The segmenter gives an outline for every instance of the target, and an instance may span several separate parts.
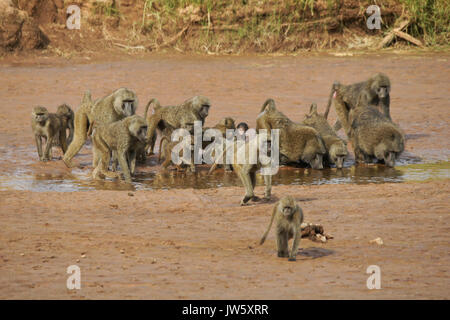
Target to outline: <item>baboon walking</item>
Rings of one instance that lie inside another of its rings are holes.
[[[276,225],[276,239],[277,243],[278,257],[289,257],[288,261],[296,261],[296,257],[301,237],[301,225],[303,221],[303,212],[292,196],[285,196],[276,203],[273,209],[271,219],[267,229],[260,241],[260,246],[264,243],[270,230],[274,220]],[[293,238],[294,239],[290,253],[289,254],[288,241]]]

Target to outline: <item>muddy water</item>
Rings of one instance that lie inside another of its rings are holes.
[[[392,119],[404,130],[407,140],[405,153],[395,169],[377,165],[355,167],[350,159],[343,170],[330,169],[316,170],[282,167],[273,180],[274,185],[298,185],[351,183],[355,184],[416,181],[449,178],[450,136],[448,125],[450,114],[448,94],[450,90],[450,60],[447,54],[427,55],[378,55],[347,57],[315,56],[281,57],[237,57],[153,56],[140,59],[84,64],[47,60],[34,65],[8,64],[0,65],[0,121],[0,190],[14,189],[40,191],[76,191],[100,189],[124,190],[135,189],[140,190],[174,188],[210,188],[241,185],[235,174],[219,170],[210,176],[206,176],[207,168],[200,168],[196,174],[171,172],[162,173],[154,160],[150,159],[144,169],[140,168],[132,185],[112,181],[94,182],[90,179],[91,150],[88,146],[76,159],[85,169],[66,170],[56,163],[44,164],[37,162],[29,120],[31,107],[40,104],[54,112],[58,104],[65,102],[77,109],[84,91],[91,90],[94,99],[104,96],[120,86],[134,89],[141,101],[136,113],[143,115],[146,101],[155,96],[164,104],[177,104],[194,95],[201,94],[210,97],[212,106],[205,125],[212,126],[225,116],[231,116],[238,122],[245,121],[253,128],[261,105],[268,96],[274,98],[278,108],[294,121],[301,121],[308,110],[310,103],[317,102],[322,113],[333,79],[348,83],[361,80],[376,72],[385,71],[392,81],[391,102]],[[333,109],[330,114],[330,121],[334,121],[336,117]]]

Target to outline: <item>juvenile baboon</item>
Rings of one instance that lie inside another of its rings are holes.
[[[274,220],[276,223],[276,234],[278,257],[289,257],[288,261],[296,261],[296,257],[301,237],[301,225],[303,221],[303,212],[292,196],[285,196],[276,203],[273,209],[271,219],[267,229],[260,241],[260,246],[264,243]],[[288,241],[293,238],[293,245],[289,254]]]
[[[81,105],[75,112],[74,129],[74,136],[73,140],[64,156],[63,161],[68,167],[72,166],[72,159],[77,154],[84,144],[87,138],[87,133],[89,126],[94,120],[98,126],[112,123],[122,119],[128,116],[134,115],[138,104],[138,100],[136,94],[131,90],[124,88],[120,88],[109,95],[93,102],[91,96],[90,92],[86,92],[83,98]]]
[[[245,134],[249,129],[248,123],[242,122],[241,123],[240,122],[236,128],[238,130],[237,135],[242,138],[245,139]]]
[[[145,119],[137,115],[133,115],[112,123],[99,125],[95,122],[92,136],[93,146],[93,153],[95,166],[92,174],[94,179],[98,178],[102,175],[113,178],[118,177],[118,173],[108,172],[108,168],[112,151],[115,152],[126,181],[131,183],[131,175],[134,170],[136,158],[136,148],[139,142],[145,142],[147,131],[147,125]]]
[[[361,105],[369,105],[376,106],[386,117],[390,119],[390,98],[389,94],[391,87],[389,78],[384,73],[377,73],[365,81],[349,85],[344,85],[338,82],[334,82],[332,86],[326,110],[324,114],[325,119],[327,119],[330,108],[333,99],[338,119],[333,127],[337,132],[342,126],[348,135],[349,134],[351,125],[348,120],[348,114],[352,108],[356,107],[361,99]]]
[[[323,115],[319,114],[317,110],[317,106],[314,102],[310,108],[309,114],[305,115],[305,118],[302,124],[312,127],[318,131],[326,147],[327,153],[324,159],[324,163],[329,164],[335,164],[338,169],[342,168],[345,160],[348,154],[347,144],[344,140],[340,138],[329,124]]]
[[[162,166],[165,170],[172,162],[172,152],[175,146],[182,142],[176,141],[171,141],[169,137],[163,136],[160,141],[158,162],[164,159]],[[182,164],[175,165],[178,171],[183,171],[184,165],[189,165],[191,172],[195,173],[196,171],[194,161],[193,152],[193,147],[194,139],[191,135],[191,143],[189,147],[190,151],[190,162],[186,164],[187,163],[180,163]],[[183,148],[179,154],[180,159],[183,159],[184,153],[183,155]]]
[[[58,139],[63,152],[66,152],[67,147],[66,142],[66,132],[62,130],[62,125],[60,117],[56,114],[47,112],[49,111],[43,106],[37,106],[33,108],[31,121],[33,133],[34,133],[36,145],[40,161],[48,161],[52,159],[52,146],[58,144]],[[42,150],[42,137],[46,142],[44,153]]]
[[[270,130],[275,129],[279,129],[280,134],[279,139],[280,164],[284,164],[302,162],[308,164],[314,169],[323,169],[323,157],[326,152],[325,146],[319,134],[315,129],[292,121],[281,112],[277,110],[273,99],[267,99],[263,105],[261,111],[256,120],[256,129],[258,133],[262,129],[268,130],[268,136],[270,136]]]
[[[62,126],[61,130],[62,129],[66,134],[67,128],[69,131],[69,135],[66,140],[68,146],[72,142],[73,138],[74,130],[74,113],[70,106],[65,103],[59,106],[58,106],[56,114],[60,117]]]
[[[384,162],[386,166],[395,167],[395,161],[404,150],[405,140],[404,135],[399,127],[378,111],[375,107],[371,106],[358,105],[356,108],[352,109],[349,115],[349,119],[351,122],[351,139],[355,154],[355,158],[357,162],[371,162],[373,158],[377,159]]]
[[[256,164],[250,164],[249,157],[245,157],[244,163],[239,163],[238,158],[238,154],[244,154],[249,155],[249,142],[239,144],[237,141],[234,141],[233,148],[234,151],[232,165],[233,170],[241,180],[245,190],[245,194],[240,203],[241,206],[246,205],[250,200],[259,202],[260,198],[254,195],[254,189],[256,185],[256,172],[262,168],[270,169],[270,164],[263,166],[258,160]],[[265,191],[264,200],[270,200],[272,184],[272,175],[268,174],[264,175]],[[223,160],[225,153],[231,149],[224,148],[223,154],[218,157],[213,165],[210,169],[208,174],[210,174],[214,171],[218,164],[217,159],[222,158]]]
[[[211,104],[208,98],[203,96],[196,96],[187,100],[180,105],[174,106],[161,106],[157,99],[151,99],[148,103],[146,107],[144,116],[148,124],[147,145],[148,154],[153,153],[157,134],[157,129],[161,135],[162,134],[170,137],[174,129],[182,128],[187,129],[192,135],[194,128],[194,121],[201,121],[203,125],[208,114]],[[148,109],[154,102],[154,106],[152,114],[148,114]]]

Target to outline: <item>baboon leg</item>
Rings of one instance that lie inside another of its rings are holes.
[[[146,150],[150,149],[147,154],[150,155],[154,152],[154,146],[156,141],[157,135],[157,126],[160,120],[160,118],[155,115],[152,115],[149,120],[148,123],[147,137],[146,138],[147,143]],[[162,150],[158,151],[161,152],[161,151]]]
[[[52,145],[54,142],[54,137],[52,136],[53,137],[49,137],[46,144],[44,152],[44,160],[52,160]]]
[[[148,143],[145,148],[146,151],[147,149],[147,155],[151,155],[154,154],[154,147],[156,142],[157,136],[156,132],[155,134],[151,135],[150,139]]]
[[[130,169],[129,169],[126,157],[126,154],[123,152],[118,151],[117,153],[119,164],[121,167],[122,171],[124,175],[125,181],[131,183],[131,176]]]
[[[75,113],[75,132],[74,137],[67,150],[63,158],[64,163],[69,167],[73,166],[72,165],[72,160],[74,156],[78,153],[86,141],[89,124],[88,118],[86,112],[80,111]]]
[[[282,230],[283,231],[277,232],[277,243],[278,253],[278,257],[288,257],[289,253],[288,248],[288,241],[287,232]]]
[[[133,150],[128,153],[128,161],[130,169],[131,176],[132,174],[133,176],[135,172],[136,162],[136,152],[137,151]]]
[[[40,136],[36,135],[35,136],[35,140],[38,153],[39,157],[39,160],[42,161],[43,159],[42,144],[42,140]]]
[[[244,197],[241,201],[241,205],[245,205],[249,200],[253,198],[254,194],[252,186],[252,184],[249,173],[243,170],[242,169],[239,173],[239,176],[244,187],[246,192]]]
[[[64,130],[60,130],[59,138],[62,151],[63,151],[63,154],[65,154],[67,150],[67,149],[66,132]]]
[[[256,185],[256,172],[252,171],[253,172],[249,172],[250,180],[251,180],[252,190],[254,190]],[[260,198],[258,196],[254,195],[251,200],[254,201],[260,201]]]
[[[289,261],[296,261],[296,257],[298,250],[299,245],[301,237],[301,232],[300,230],[296,230],[296,228],[295,227],[294,234],[294,238],[291,252],[289,256]]]
[[[349,113],[346,105],[345,102],[337,98],[337,99],[334,100],[334,103],[337,115],[338,115],[338,119],[339,123],[344,129],[348,137],[349,135],[350,129],[350,125],[348,117],[349,117]],[[335,125],[335,129],[337,132],[336,128],[340,129],[337,122]]]
[[[111,167],[111,171],[115,172],[116,170],[117,172],[118,162],[117,151],[113,150],[112,152],[112,156],[111,160],[112,158]]]
[[[272,183],[272,175],[264,175],[263,178],[264,176],[265,187],[265,191],[264,200],[270,200],[271,195]]]

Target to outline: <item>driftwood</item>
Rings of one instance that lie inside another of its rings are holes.
[[[167,41],[166,41],[159,45],[157,44],[149,46],[147,46],[147,49],[152,50],[168,46],[172,45],[174,43],[188,30],[189,26],[189,25],[185,27],[178,33],[173,37]]]
[[[301,232],[302,238],[307,238],[311,240],[312,241],[325,243],[328,239],[333,239],[333,236],[324,233],[324,229],[322,225],[316,224],[306,223],[302,223],[301,228]]]
[[[404,20],[406,18],[402,17],[395,22],[394,26],[397,25],[399,26],[394,28],[387,36],[385,36],[376,49],[380,49],[388,45],[394,40],[395,36],[401,37],[402,38],[420,47],[424,47],[424,46],[421,41],[413,37],[402,31],[405,28],[409,25],[410,21],[409,19]]]

